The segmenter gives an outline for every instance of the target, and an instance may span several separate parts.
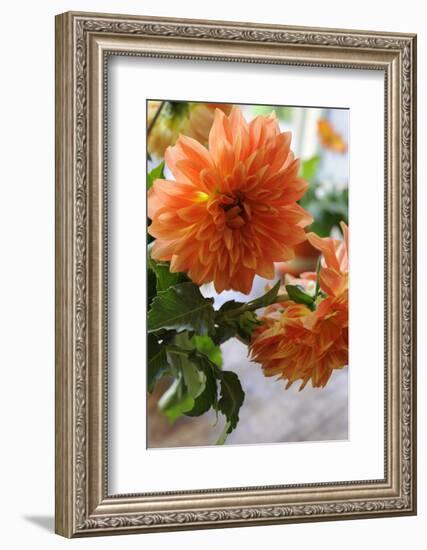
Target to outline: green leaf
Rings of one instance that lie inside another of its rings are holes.
[[[301,162],[300,169],[300,177],[305,180],[310,182],[315,176],[317,172],[321,158],[318,154],[306,160]]]
[[[318,190],[322,187],[318,181],[312,181],[309,188],[299,202],[302,207],[309,211],[315,221],[309,226],[308,231],[312,231],[322,237],[330,236],[331,232],[334,227],[339,228],[340,221],[344,221],[348,224],[348,188],[340,190],[333,189],[328,191],[319,198]]]
[[[266,294],[254,300],[250,301],[247,305],[252,309],[256,309],[263,308],[268,306],[274,302],[278,294],[280,287],[280,279]]]
[[[162,161],[158,166],[154,168],[148,173],[147,178],[147,189],[150,189],[156,179],[163,179],[164,177],[164,173],[165,161]]]
[[[166,290],[170,287],[185,282],[189,282],[189,280],[185,273],[177,272],[179,273],[170,273],[170,266],[169,262],[157,262],[150,258],[149,259],[149,267],[155,274],[157,280],[156,285],[157,292]]]
[[[225,342],[236,335],[237,331],[237,327],[233,324],[226,323],[222,323],[215,328],[215,333],[212,338],[215,344],[219,345]]]
[[[209,360],[205,361],[206,357],[194,348],[195,345],[194,338],[190,339],[186,331],[174,337],[176,345],[168,347],[168,357],[173,367],[176,376],[182,375],[188,392],[193,398],[193,403],[191,408],[182,412],[188,416],[199,416],[204,413],[212,407],[216,408],[217,399],[217,382]],[[191,346],[193,349],[186,349]],[[187,406],[187,400],[184,405]]]
[[[191,409],[194,405],[194,400],[187,391],[182,374],[174,380],[172,384],[159,400],[158,405],[161,412],[168,418],[170,422],[174,422],[187,411]]]
[[[188,392],[194,400],[196,398],[204,391],[206,383],[206,378],[203,372],[199,371],[195,365],[187,359],[182,362],[182,371],[184,379],[185,384]]]
[[[280,281],[278,281],[271,290],[264,295],[246,304],[232,300],[225,303],[218,311],[216,317],[217,328],[213,338],[216,344],[224,342],[237,334],[246,343],[250,342],[252,332],[259,323],[258,319],[254,311],[248,311],[246,308],[253,310],[265,307],[275,301],[280,287]]]
[[[245,304],[242,302],[238,302],[234,300],[229,300],[231,301],[228,301],[223,304],[218,311],[221,312],[225,312],[233,310],[239,308]]]
[[[167,417],[173,423],[178,417],[190,411],[194,408],[196,398],[204,392],[206,385],[206,377],[203,371],[199,370],[195,364],[190,361],[188,350],[182,350],[177,347],[168,347],[166,352],[168,361],[175,372],[175,379],[172,385],[159,400],[159,408]]]
[[[217,380],[211,368],[207,368],[203,370],[205,377],[205,387],[203,391],[196,397],[193,408],[185,413],[188,416],[199,416],[205,413],[213,406],[216,410],[218,397],[217,394],[218,390],[217,385]]]
[[[180,333],[175,335],[174,340],[175,347],[174,349],[178,350],[181,354],[184,353],[188,355],[189,352],[193,349],[194,349],[194,345],[192,343],[191,338],[188,332],[182,332]]]
[[[226,433],[224,437],[233,431],[237,425],[239,418],[239,412],[244,400],[245,395],[238,377],[234,372],[221,370],[204,355],[195,350],[190,353],[190,359],[205,373],[206,379],[206,384],[205,393],[209,389],[209,394],[206,393],[201,394],[199,403],[195,402],[201,409],[190,410],[190,414],[196,412],[208,410],[207,404],[211,400],[211,406],[225,415],[227,422]],[[217,385],[218,381],[220,388],[220,399],[217,400]],[[213,382],[212,377],[214,378],[215,382]]]
[[[241,339],[248,344],[250,343],[253,330],[261,324],[255,312],[247,311],[239,316],[237,320],[237,332]]]
[[[182,374],[188,393],[194,398],[198,396],[204,389],[205,383],[205,377],[202,371],[198,370],[197,366],[189,358],[190,350],[184,349],[179,347],[179,341],[181,336],[187,339],[186,332],[181,335],[177,335],[175,338],[178,344],[177,346],[168,346],[167,353],[168,361],[178,376]]]
[[[150,308],[152,301],[156,295],[157,293],[157,287],[156,289],[157,279],[155,274],[151,269],[147,270],[147,290],[148,308]]]
[[[207,356],[213,363],[219,367],[223,366],[222,365],[222,354],[220,349],[209,336],[205,335],[203,336],[195,335],[192,339],[197,350]]]
[[[171,287],[167,290],[159,292],[152,302],[152,307],[148,314],[148,333],[155,332],[160,329],[174,329],[180,332],[187,330],[192,330],[199,334],[203,335],[214,332],[214,318],[213,299],[203,297],[197,285],[187,282]]]
[[[220,398],[218,402],[218,408],[226,417],[228,423],[227,434],[231,433],[237,425],[239,418],[239,412],[244,400],[245,395],[238,377],[234,372],[228,371],[219,371],[222,373],[218,377],[220,381]]]
[[[295,302],[301,304],[308,306],[311,310],[315,310],[314,303],[314,297],[306,293],[302,287],[298,286],[290,285],[286,285],[286,288],[289,298]]]
[[[342,219],[346,219],[348,216],[348,208],[347,204],[331,201],[333,200],[325,200],[323,206],[324,210],[333,215],[337,216]]]
[[[148,354],[147,377],[147,387],[149,392],[152,392],[157,381],[169,371],[169,367],[166,352],[166,347],[158,342],[154,335],[148,334]]]

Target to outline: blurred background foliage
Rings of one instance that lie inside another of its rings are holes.
[[[344,186],[341,190],[334,187],[325,190],[317,177],[318,167],[321,161],[321,156],[317,155],[301,162],[300,176],[310,183],[310,187],[299,202],[301,206],[310,212],[315,221],[306,229],[324,237],[331,235],[333,229],[341,231],[339,224],[341,220],[348,224],[348,188]]]

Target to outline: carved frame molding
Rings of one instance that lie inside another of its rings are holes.
[[[416,87],[416,39],[414,35],[171,19],[69,12],[56,17],[56,412],[56,532],[67,537],[137,532],[415,514],[416,508],[416,434],[415,411],[416,312],[415,125]],[[386,286],[385,445],[385,479],[359,482],[311,484],[293,486],[240,488],[127,495],[107,495],[107,434],[105,310],[105,222],[107,58],[111,55],[133,55],[237,62],[294,64],[303,66],[361,68],[384,71],[385,85]]]

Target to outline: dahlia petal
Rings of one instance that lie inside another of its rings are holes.
[[[340,268],[338,261],[336,257],[336,241],[331,238],[322,238],[314,233],[308,233],[307,238],[312,246],[319,250],[324,256],[327,267],[335,270],[339,272]]]
[[[197,162],[196,162],[191,159],[183,159],[176,162],[176,166],[179,171],[180,175],[190,182],[196,187],[204,191],[205,192],[209,192],[209,189],[204,186],[200,176],[200,169]]]
[[[293,154],[289,154],[285,162],[280,171],[285,174],[288,181],[291,182],[297,178],[300,166],[300,159],[295,159]]]
[[[175,254],[171,257],[169,269],[171,273],[177,273],[182,272],[186,270],[186,258],[180,255]]]
[[[151,256],[154,260],[161,261],[169,261],[171,258],[177,241],[163,241],[157,238],[154,243],[153,247],[151,251]]]
[[[215,226],[212,222],[212,218],[207,217],[200,223],[195,237],[199,240],[206,240],[213,239],[216,234],[216,230]]]
[[[158,221],[159,216],[157,213],[152,223],[148,228],[148,233],[157,239],[170,240],[171,234],[171,228],[175,228],[173,230],[174,241],[176,242],[180,239],[186,238],[189,232],[188,224],[181,226],[178,224],[183,222],[177,218],[169,223],[162,223]]]
[[[154,187],[152,187],[148,192],[147,196],[148,206],[147,210],[148,216],[152,219],[158,209],[159,209],[163,206],[163,202],[159,196],[156,192]]]
[[[247,179],[247,174],[245,166],[242,161],[238,161],[233,171],[232,180],[230,188],[230,192],[231,191],[239,190],[246,181]]]
[[[275,275],[275,270],[273,262],[265,261],[267,260],[262,260],[257,263],[256,270],[257,274],[264,278],[269,279],[273,279]]]
[[[228,258],[228,254],[222,254],[218,256],[217,261],[218,268],[222,271],[224,271],[226,267]]]
[[[249,252],[246,253],[242,255],[242,262],[244,266],[250,269],[255,269],[256,267],[257,262],[255,256]]]
[[[322,268],[319,275],[319,279],[320,285],[322,289],[326,294],[334,296],[338,295],[341,290],[343,286],[344,281],[342,275],[338,272],[332,269],[326,268]]]
[[[284,163],[284,159],[287,159],[289,154],[292,136],[291,132],[285,132],[276,136],[275,141],[275,145],[273,149],[273,157],[272,161],[270,165],[270,171],[273,172],[280,170]]]
[[[210,155],[208,150],[204,147],[196,140],[181,134],[176,143],[176,147],[180,148],[184,157],[190,159],[197,164],[199,171],[204,169],[213,167],[213,161]]]
[[[213,277],[212,272],[212,266],[209,264],[205,266],[195,263],[190,269],[188,273],[191,279],[198,284],[203,284],[211,281]]]
[[[225,245],[229,251],[230,249],[231,251],[233,244],[233,234],[231,230],[227,227],[224,230],[223,236]]]
[[[251,150],[253,150],[259,147],[261,143],[264,143],[274,139],[276,135],[280,133],[280,131],[276,117],[275,116],[269,117],[257,116],[250,122],[249,127],[249,131]]]
[[[227,175],[232,173],[236,158],[233,147],[228,141],[224,140],[219,144],[217,149],[218,151],[217,155],[215,158],[215,163],[217,168],[220,172],[223,178],[221,181],[222,185],[224,183],[224,179],[227,179]],[[221,190],[224,192],[229,192],[232,190],[221,185]]]
[[[253,270],[242,268],[238,273],[233,279],[233,288],[245,294],[249,294],[251,290],[255,273]]]
[[[176,216],[173,217],[176,218],[177,215],[181,220],[192,224],[200,220],[203,216],[206,211],[204,207],[198,204],[192,204],[192,205],[181,208],[176,211]]]
[[[175,199],[183,204],[185,203],[196,202],[200,200],[200,190],[198,189],[192,184],[177,181],[163,180],[155,180],[154,184],[150,191],[154,192],[165,204]]]
[[[345,247],[348,253],[349,245],[349,232],[348,227],[345,222],[341,221],[340,224],[340,226],[343,232],[344,238]]]
[[[249,133],[251,149],[253,150],[257,149],[259,145],[263,127],[263,117],[257,116],[250,122],[249,127]]]
[[[247,172],[249,176],[253,176],[257,175],[260,176],[259,172],[263,169],[263,173],[268,172],[268,167],[266,164],[264,159],[265,155],[265,151],[262,149],[257,149],[251,153],[245,160],[245,164]],[[249,185],[246,187],[249,188]]]
[[[235,216],[233,219],[228,221],[227,224],[231,229],[238,229],[244,225],[245,225],[245,223],[244,219],[239,216]]]
[[[214,120],[209,136],[209,151],[213,159],[216,164],[220,161],[220,156],[221,144],[227,139],[224,128],[224,120],[225,116],[222,110],[216,109],[214,116]]]
[[[176,219],[176,214],[172,212],[171,212],[167,209],[161,209],[156,213],[155,218],[156,221],[162,224],[168,224],[175,221]]]
[[[217,293],[220,293],[227,289],[227,281],[225,272],[221,271],[217,264],[215,271],[213,283],[214,283],[214,287]]]
[[[338,248],[337,253],[338,260],[340,264],[340,270],[343,272],[348,272],[349,268],[348,256],[349,246],[349,238],[348,229],[347,225],[341,221],[340,226],[343,232],[344,240]]]
[[[181,149],[176,147],[169,146],[165,151],[164,155],[165,163],[169,168],[176,180],[186,181],[186,183],[190,183],[186,179],[184,175],[181,173],[177,167],[177,162],[181,160],[186,159]]]
[[[220,180],[216,170],[212,169],[203,169],[200,173],[200,179],[204,187],[210,195],[211,194],[220,187]]]
[[[278,261],[287,261],[295,257],[294,250],[290,247],[284,244],[279,240],[273,237],[272,232],[267,230],[263,230],[258,224],[257,228],[257,232],[262,235],[269,239],[267,247],[264,251],[264,255],[268,255],[269,259],[270,257],[272,261],[280,262]]]
[[[212,252],[217,252],[223,245],[222,235],[220,233],[216,233],[212,239],[209,243],[209,250]]]
[[[290,150],[289,154],[282,167],[283,170],[286,170],[294,164],[295,160],[295,156],[293,152],[291,151]]]
[[[244,118],[239,107],[233,106],[230,114],[228,118],[231,130],[232,136],[234,137],[238,135],[242,130],[248,130],[248,124]]]
[[[288,185],[282,189],[282,191],[278,201],[283,204],[300,200],[307,190],[309,186],[308,182],[300,178],[296,178],[292,180],[292,185]]]
[[[289,205],[284,206],[281,210],[281,215],[285,218],[287,222],[291,224],[295,224],[301,227],[305,227],[313,222],[313,218],[307,211],[302,208],[299,204],[294,203]]]

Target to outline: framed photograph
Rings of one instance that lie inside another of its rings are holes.
[[[56,533],[68,537],[407,515],[416,514],[416,260],[416,158],[416,36],[409,34],[307,28],[70,12],[56,17]]]

